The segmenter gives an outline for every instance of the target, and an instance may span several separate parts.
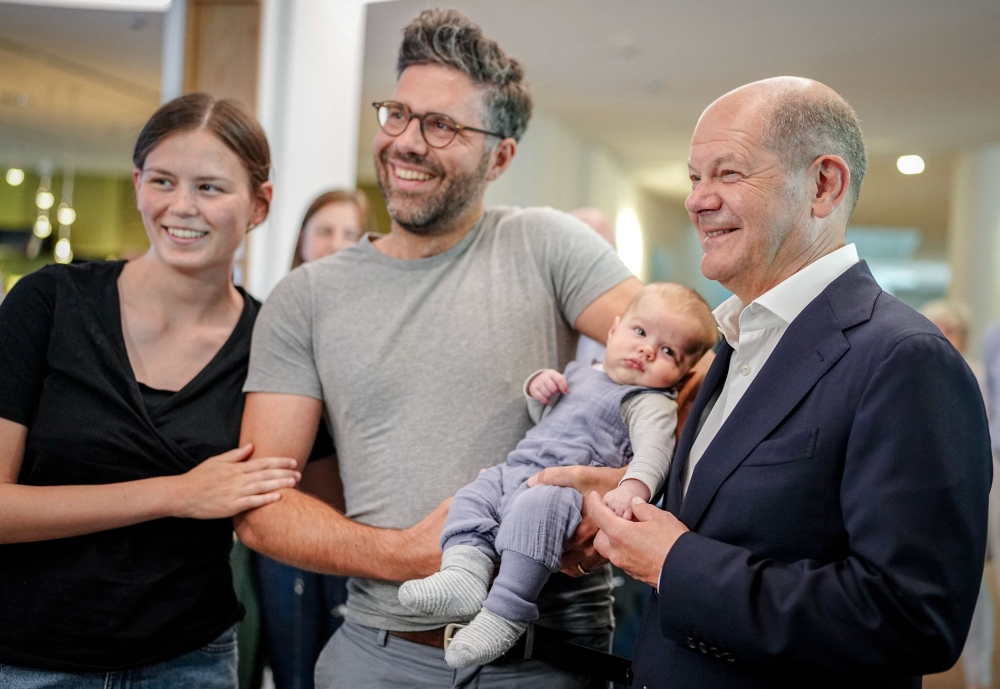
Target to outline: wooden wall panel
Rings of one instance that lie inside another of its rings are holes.
[[[187,31],[185,65],[185,92],[204,91],[218,98],[234,98],[241,101],[252,113],[256,109],[261,23],[261,6],[259,0],[189,0],[187,16]]]
[[[217,98],[232,98],[241,102],[251,114],[256,111],[262,10],[260,0],[188,0],[185,55],[185,93],[204,91]],[[246,241],[237,256],[235,278],[238,284],[244,284],[247,267]]]

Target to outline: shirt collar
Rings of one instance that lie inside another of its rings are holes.
[[[773,317],[761,318],[754,328],[771,327],[790,324],[810,302],[814,300],[830,284],[859,261],[855,244],[849,244],[824,256],[803,268],[756,299],[747,307],[735,294],[724,302],[713,312],[721,330],[730,346],[737,350],[741,329],[749,330],[749,316],[773,314]]]

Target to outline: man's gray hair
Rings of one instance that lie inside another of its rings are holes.
[[[789,167],[802,170],[820,156],[830,154],[843,158],[850,169],[850,182],[846,198],[847,216],[851,215],[857,202],[867,167],[867,157],[859,121],[855,112],[847,102],[833,94],[810,94],[794,86],[783,90],[774,96],[765,114],[761,140],[763,145],[781,157]]]
[[[506,55],[496,42],[484,35],[480,26],[456,10],[429,9],[424,11],[404,29],[397,64],[397,78],[409,66],[423,64],[439,64],[457,69],[465,73],[485,91],[483,120],[485,128],[519,141],[526,129],[532,110],[531,99],[523,82],[523,70],[518,61]]]

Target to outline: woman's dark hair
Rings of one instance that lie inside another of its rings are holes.
[[[339,203],[349,203],[354,205],[358,214],[360,228],[363,233],[372,232],[372,221],[369,202],[364,193],[359,190],[330,190],[319,195],[310,205],[303,218],[298,235],[292,265],[292,270],[304,263],[302,252],[305,228],[311,218],[323,208],[329,205]]]
[[[205,129],[217,136],[241,161],[249,175],[252,195],[260,196],[261,187],[269,179],[270,165],[270,150],[265,134],[259,123],[237,101],[229,99],[217,100],[205,93],[194,93],[179,97],[161,106],[146,123],[138,137],[133,154],[133,164],[142,171],[147,155],[165,138],[176,133]]]

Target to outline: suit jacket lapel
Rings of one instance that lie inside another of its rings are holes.
[[[823,375],[847,352],[850,346],[843,330],[869,318],[880,289],[863,262],[848,270],[804,309],[788,328],[752,384],[725,422],[694,469],[678,518],[690,528],[695,528],[723,482],[770,433],[789,415]]]
[[[667,510],[679,516],[683,495],[683,477],[689,454],[704,415],[710,411],[707,407],[708,403],[724,384],[733,350],[727,342],[723,342],[700,387],[677,445],[667,484],[667,498],[665,506]]]

